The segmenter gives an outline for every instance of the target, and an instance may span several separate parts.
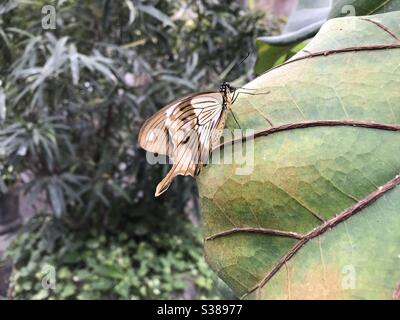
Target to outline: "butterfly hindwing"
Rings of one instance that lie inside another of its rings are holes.
[[[167,175],[158,185],[156,191],[156,197],[167,190],[174,177],[178,175],[189,175],[194,176],[198,174],[201,168],[206,162],[212,147],[212,143],[221,136],[221,122],[223,126],[225,118],[225,111],[223,107],[223,98],[220,92],[205,92],[184,97],[171,103],[152,116],[145,124],[142,128],[139,134],[139,142],[141,147],[149,151],[167,155],[172,159],[173,165]]]

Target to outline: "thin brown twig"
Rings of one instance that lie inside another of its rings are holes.
[[[375,20],[374,20],[367,18],[360,18],[360,20],[366,21],[376,25],[377,26],[399,42],[400,42],[400,38],[387,27],[381,23]]]
[[[284,124],[257,131],[253,134],[240,138],[225,142],[215,147],[214,150],[218,149],[222,149],[228,146],[236,143],[243,142],[260,137],[269,135],[278,132],[296,129],[324,126],[332,127],[335,126],[346,126],[367,128],[391,131],[400,131],[400,125],[396,124],[389,124],[371,121],[359,120],[311,120],[307,121],[303,121]]]
[[[234,228],[220,232],[214,234],[205,238],[206,241],[210,241],[221,237],[230,235],[238,233],[250,233],[267,234],[271,235],[291,238],[298,239],[302,239],[303,235],[300,234],[295,232],[285,231],[267,228],[253,227],[245,227],[241,228]]]
[[[289,60],[282,64],[272,68],[268,70],[260,75],[263,75],[277,69],[292,63],[303,60],[318,57],[325,57],[330,55],[344,53],[348,52],[371,51],[379,50],[396,49],[400,49],[400,44],[392,44],[386,45],[388,44],[372,45],[366,46],[350,47],[321,51],[316,52],[312,53]]]

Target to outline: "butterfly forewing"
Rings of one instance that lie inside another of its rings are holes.
[[[170,111],[168,110],[174,110],[176,106],[190,99],[192,95],[189,95],[176,100],[164,107],[147,120],[143,125],[139,133],[138,141],[140,146],[144,149],[150,152],[157,153],[164,155],[170,155],[171,146],[170,143],[168,129],[166,126],[166,121]]]
[[[219,139],[224,124],[226,111],[223,107],[224,99],[220,92],[205,92],[184,97],[171,103],[159,111],[148,120],[146,122],[141,129],[139,135],[139,143],[141,147],[150,152],[167,155],[172,159],[173,165],[167,175],[158,185],[156,191],[156,197],[167,190],[173,178],[178,175],[189,175],[194,176],[198,174],[202,166],[207,160],[212,147],[212,143]]]

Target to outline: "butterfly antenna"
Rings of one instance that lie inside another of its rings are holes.
[[[236,69],[250,56],[250,52],[247,52],[247,54],[245,58],[240,61],[237,65],[233,66],[231,70],[228,72],[224,78],[226,79],[232,71]]]
[[[248,52],[245,58],[241,60],[241,62],[235,67],[237,68],[249,57],[250,53],[251,52]]]

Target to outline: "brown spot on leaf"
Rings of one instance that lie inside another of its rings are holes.
[[[400,300],[400,284],[398,284],[394,292],[393,293],[393,299],[396,300]]]

